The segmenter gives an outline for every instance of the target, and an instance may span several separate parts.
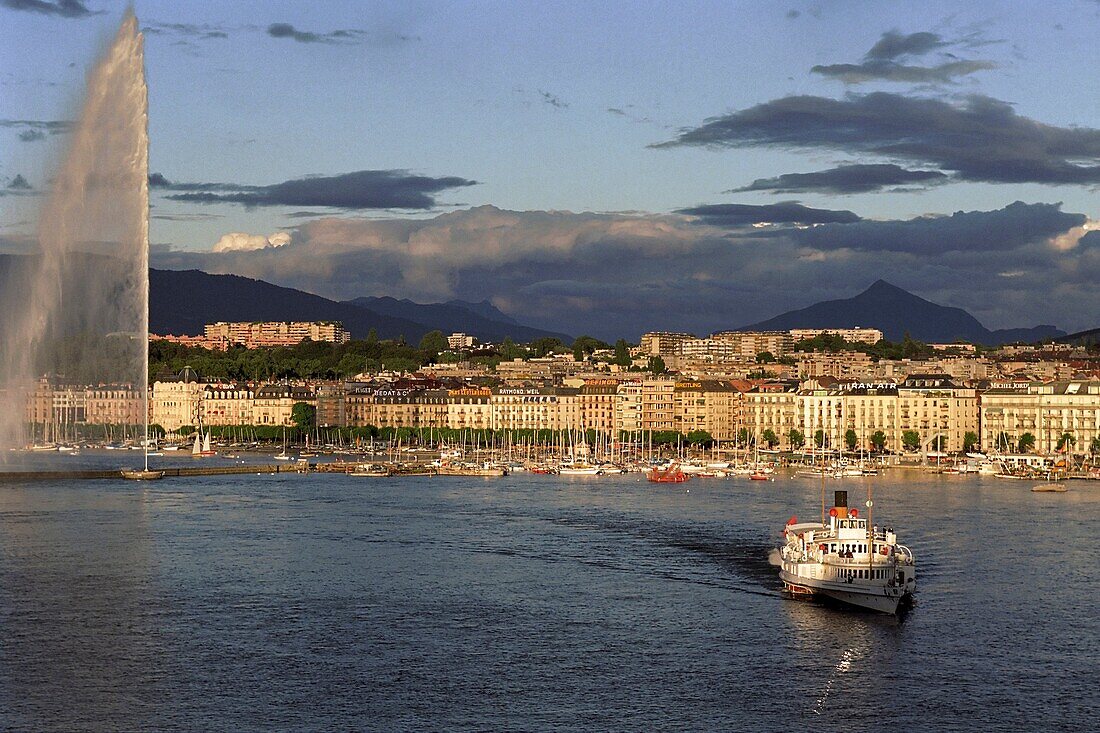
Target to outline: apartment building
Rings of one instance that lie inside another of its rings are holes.
[[[880,329],[856,327],[852,328],[804,329],[790,329],[789,334],[795,342],[815,338],[821,335],[828,334],[838,336],[849,342],[858,342],[870,344],[875,344],[883,339],[883,333]]]
[[[1067,433],[1073,437],[1073,452],[1087,452],[1093,440],[1100,435],[1100,381],[1065,381],[1046,383],[1038,382],[1003,381],[994,383],[980,395],[981,441],[983,449],[991,451],[1003,451],[1017,444],[1026,432],[1035,437],[1035,450],[1041,453],[1055,453],[1062,435]]]
[[[350,335],[339,322],[319,321],[317,322],[221,322],[204,325],[204,336],[206,341],[212,344],[240,344],[248,348],[286,346],[293,346],[304,340],[323,341],[334,343],[345,343],[350,341]]]

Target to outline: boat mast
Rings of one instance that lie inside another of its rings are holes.
[[[874,538],[873,531],[873,502],[872,498],[873,488],[873,484],[868,481],[868,497],[866,502],[867,512],[868,559],[869,565],[869,577],[873,577],[874,548],[873,545]]]

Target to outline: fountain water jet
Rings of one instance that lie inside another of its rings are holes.
[[[24,446],[25,407],[38,379],[45,375],[74,384],[128,386],[139,391],[142,408],[139,421],[148,433],[148,174],[147,89],[144,76],[143,39],[133,12],[128,10],[112,43],[88,76],[86,98],[66,156],[39,217],[37,252],[7,275],[0,301],[3,311],[0,326],[0,448]]]

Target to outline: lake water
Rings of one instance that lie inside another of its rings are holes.
[[[903,620],[785,599],[768,554],[791,513],[808,520],[820,514],[820,483],[810,478],[699,480],[676,486],[649,484],[641,476],[374,479],[330,476],[232,476],[138,484],[105,480],[0,486],[0,730],[126,730],[556,730],[860,730],[1095,730],[1100,627],[1094,601],[1100,582],[1094,532],[1100,515],[1100,484],[1075,481],[1067,494],[1032,494],[1027,483],[894,472],[880,477],[829,482],[860,506],[873,485],[876,523],[893,525],[918,559],[917,607]]]

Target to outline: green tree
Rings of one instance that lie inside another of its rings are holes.
[[[529,343],[529,349],[533,356],[538,357],[544,357],[549,354],[554,353],[561,353],[565,351],[566,347],[560,339],[553,337],[544,337],[535,340]]]
[[[614,348],[615,352],[613,363],[620,366],[627,367],[631,365],[632,361],[630,354],[630,348],[628,343],[623,339],[617,340]]]
[[[434,330],[425,334],[421,339],[419,343],[419,349],[428,353],[434,356],[444,351],[448,350],[449,346],[447,339],[440,330]]]
[[[710,447],[714,442],[713,438],[709,432],[704,430],[689,431],[686,436],[686,442],[693,445],[705,448]]]
[[[770,428],[764,430],[761,437],[768,447],[769,449],[773,449],[778,443],[779,439],[775,432]]]
[[[663,359],[659,356],[651,356],[649,359],[649,370],[655,374],[659,375],[667,372],[667,368]]]
[[[572,346],[574,357],[576,361],[583,361],[595,351],[599,349],[605,349],[610,348],[608,344],[591,336],[583,335],[576,338]]]
[[[973,452],[979,441],[979,436],[973,431],[968,431],[964,434],[963,443],[963,452]]]
[[[1095,455],[1096,454],[1100,454],[1100,437],[1094,437],[1090,444],[1090,452]]]
[[[1036,441],[1035,436],[1029,432],[1025,432],[1020,436],[1017,447],[1020,453],[1025,453],[1029,452],[1034,448]]]
[[[914,430],[905,430],[902,434],[902,445],[907,450],[914,451],[920,448],[921,442],[920,434]]]
[[[292,406],[291,420],[300,432],[308,433],[315,427],[316,421],[316,407],[304,402],[297,402]]]
[[[998,434],[995,444],[998,450],[1009,450],[1013,443],[1011,436],[1006,432],[1003,431]]]
[[[737,433],[736,439],[737,445],[744,447],[749,444],[750,436],[750,431],[746,428],[740,428]]]
[[[1076,438],[1070,432],[1064,432],[1059,438],[1057,444],[1057,449],[1060,451],[1067,451],[1076,445]]]
[[[376,328],[371,328],[368,333],[366,340],[367,344],[376,344],[378,341],[378,334]]]
[[[803,432],[797,429],[792,428],[787,435],[792,448],[800,448],[805,445],[805,436]]]
[[[823,429],[819,429],[814,432],[814,440],[815,444],[818,448],[822,448],[826,447],[827,443],[827,437]]]
[[[761,351],[756,356],[756,363],[761,364],[774,363],[776,359],[772,353],[768,351]]]
[[[874,450],[880,453],[884,451],[887,441],[887,436],[883,431],[877,430],[870,436],[870,442]]]
[[[845,443],[848,450],[853,452],[856,448],[858,443],[858,437],[854,429],[848,429],[845,433]]]
[[[936,451],[943,451],[946,445],[946,438],[941,435],[932,439],[931,445],[932,449]]]

